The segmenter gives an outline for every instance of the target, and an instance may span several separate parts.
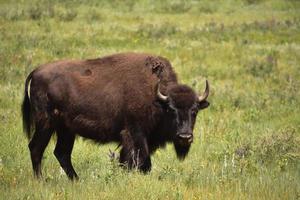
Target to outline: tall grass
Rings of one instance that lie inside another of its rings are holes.
[[[293,0],[268,0],[164,1],[118,1],[94,0],[86,2],[77,0],[53,1],[46,0],[33,2],[17,1],[0,1],[0,124],[0,199],[296,199],[300,197],[300,125],[300,29],[299,24],[300,2]],[[101,146],[80,138],[76,140],[73,155],[73,163],[80,177],[78,182],[72,183],[67,180],[53,154],[55,139],[51,141],[45,153],[43,163],[43,179],[39,181],[33,179],[31,165],[26,137],[22,133],[20,109],[25,77],[37,65],[55,60],[69,58],[76,59],[93,58],[122,51],[150,52],[169,58],[182,82],[188,84],[200,92],[204,89],[203,81],[207,78],[211,84],[210,107],[198,116],[194,133],[196,138],[189,155],[184,162],[177,161],[172,145],[157,151],[153,156],[153,171],[145,176],[135,171],[129,173],[118,167],[116,162],[109,159],[108,152],[116,147],[115,143]]]

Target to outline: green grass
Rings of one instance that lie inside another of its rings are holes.
[[[10,1],[0,0],[0,170],[0,199],[300,199],[300,20],[300,2],[296,0],[251,0],[153,1],[139,0],[111,1],[47,0],[31,2],[18,0]],[[43,163],[43,178],[40,182],[33,178],[27,140],[22,131],[20,107],[23,95],[24,81],[27,74],[38,65],[55,60],[69,58],[93,58],[124,51],[146,52],[160,55],[169,58],[181,81],[192,86],[198,91],[203,91],[204,81],[207,77],[211,85],[210,108],[199,114],[194,134],[196,138],[189,155],[184,162],[177,161],[172,145],[158,151],[152,156],[153,168],[151,174],[145,175],[135,172],[127,172],[119,168],[116,162],[111,162],[107,154],[110,149],[116,149],[115,144],[101,146],[80,138],[76,140],[73,155],[74,166],[80,177],[79,182],[71,183],[62,172],[53,154],[55,140],[51,141],[45,153]]]

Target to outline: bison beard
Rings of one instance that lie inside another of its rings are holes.
[[[120,152],[120,163],[130,169],[136,168],[144,172],[151,171],[151,155],[157,148],[165,146],[169,142],[173,142],[177,156],[181,160],[187,156],[193,137],[193,129],[198,111],[206,108],[209,104],[206,100],[209,93],[208,81],[203,96],[198,96],[192,88],[178,83],[176,75],[168,59],[148,54],[128,53],[123,53],[90,60],[69,60],[59,61],[42,65],[30,73],[25,82],[25,93],[22,108],[24,130],[30,140],[29,146],[33,170],[36,177],[41,177],[41,163],[44,151],[54,133],[58,136],[54,154],[63,169],[71,180],[78,178],[71,162],[71,155],[76,135],[91,139],[102,144],[113,142],[119,143],[122,148]]]
[[[184,145],[184,146],[178,143],[179,142],[174,142],[174,146],[176,153],[178,159],[183,160],[184,160],[188,153],[190,148],[190,145]]]

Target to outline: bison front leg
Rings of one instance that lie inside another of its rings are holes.
[[[145,137],[140,133],[138,134],[130,132],[128,130],[124,130],[121,132],[122,144],[122,148],[120,154],[120,163],[124,166],[128,167],[129,169],[133,169],[135,168],[140,170],[144,172],[147,172],[151,170],[151,160],[148,148],[146,137]]]

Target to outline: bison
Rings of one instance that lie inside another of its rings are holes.
[[[54,62],[42,65],[31,72],[28,76],[25,83],[25,93],[22,108],[24,130],[30,140],[29,147],[34,174],[37,178],[41,176],[41,162],[44,151],[53,133],[57,134],[57,141],[54,154],[68,177],[73,180],[78,178],[71,162],[71,155],[76,135],[91,139],[100,143],[117,142],[121,146],[119,162],[130,169],[136,168],[143,172],[151,171],[151,161],[150,156],[157,148],[162,147],[168,142],[173,142],[178,159],[184,159],[188,153],[193,139],[193,129],[198,111],[208,107],[210,103],[206,100],[209,94],[209,86],[207,80],[205,91],[200,97],[188,86],[178,83],[176,75],[169,61],[165,58],[148,54],[132,53],[121,53],[96,59],[82,60],[67,60]]]

